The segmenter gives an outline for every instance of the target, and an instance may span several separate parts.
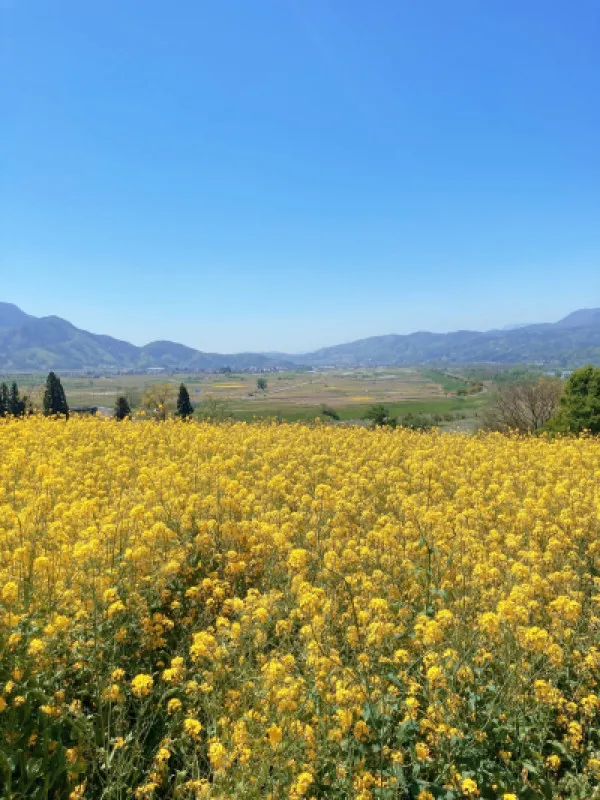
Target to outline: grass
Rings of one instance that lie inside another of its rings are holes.
[[[476,411],[484,406],[486,401],[482,396],[474,397],[439,399],[390,403],[385,404],[392,416],[403,416],[407,414],[426,415],[453,413],[461,412],[470,417],[474,417]],[[229,409],[236,419],[244,421],[273,417],[292,422],[297,421],[314,419],[323,416],[321,405],[290,405],[282,404],[278,406],[270,404],[253,405],[251,411],[237,405],[232,404]],[[359,420],[363,418],[367,410],[372,406],[374,402],[334,406],[341,420]]]
[[[468,387],[469,383],[468,379],[461,379],[453,375],[440,370],[428,369],[424,369],[420,372],[424,377],[439,385],[444,391],[449,392],[457,391],[459,389]]]

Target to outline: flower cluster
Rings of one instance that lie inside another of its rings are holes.
[[[588,797],[600,792],[600,442],[596,440],[477,436],[308,425],[154,423],[84,419],[65,421],[34,417],[0,422],[0,783],[13,796],[99,797],[252,799],[501,798]]]

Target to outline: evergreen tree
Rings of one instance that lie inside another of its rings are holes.
[[[131,415],[131,409],[128,401],[125,396],[122,395],[117,397],[116,402],[115,400],[114,415],[115,419],[120,421]]]
[[[9,394],[8,387],[6,383],[2,383],[0,387],[0,417],[3,417],[7,415],[8,411]]]
[[[187,419],[192,416],[194,409],[189,397],[189,393],[185,385],[182,383],[179,388],[179,392],[177,400],[177,415],[182,419]]]
[[[21,399],[17,383],[13,382],[11,386],[8,401],[8,413],[14,416],[23,416],[25,412],[25,398]]]
[[[48,375],[46,385],[43,401],[44,415],[64,415],[68,420],[69,414],[69,410],[64,390],[60,380],[55,373],[51,371]]]

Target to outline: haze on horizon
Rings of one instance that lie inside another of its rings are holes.
[[[113,0],[95,4],[33,0],[29,4],[4,3],[0,9],[0,101],[4,116],[0,136],[0,297],[37,316],[56,314],[83,328],[139,343],[165,338],[211,352],[274,351],[300,352],[372,335],[463,329],[485,330],[522,322],[556,321],[575,309],[600,305],[600,160],[597,147],[600,127],[600,6],[593,0],[572,3],[456,1],[362,3],[357,0],[269,0],[127,4]]]

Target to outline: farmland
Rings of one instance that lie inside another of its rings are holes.
[[[264,374],[268,389],[264,392],[256,389],[257,375],[245,373],[238,374],[124,375],[96,377],[62,377],[70,407],[95,406],[111,409],[118,394],[125,394],[134,409],[139,406],[143,391],[154,383],[170,382],[176,386],[182,381],[186,383],[193,403],[198,406],[209,400],[217,400],[234,419],[250,421],[256,419],[277,417],[288,421],[309,420],[321,415],[323,406],[333,407],[342,420],[359,420],[371,405],[383,402],[394,415],[412,414],[447,415],[446,426],[457,420],[466,420],[466,427],[474,427],[477,412],[489,401],[488,391],[461,396],[457,391],[466,391],[477,382],[474,378],[454,378],[439,370],[419,368],[386,368],[368,369],[340,369],[270,373]],[[39,400],[45,375],[33,376],[15,376],[25,391],[33,391]],[[491,385],[491,380],[485,380],[485,390]]]
[[[587,798],[597,796],[600,776],[599,523],[600,444],[594,438],[547,439],[305,425],[122,422],[92,418],[62,419],[0,420],[0,758],[0,797],[284,799],[501,798]]]

